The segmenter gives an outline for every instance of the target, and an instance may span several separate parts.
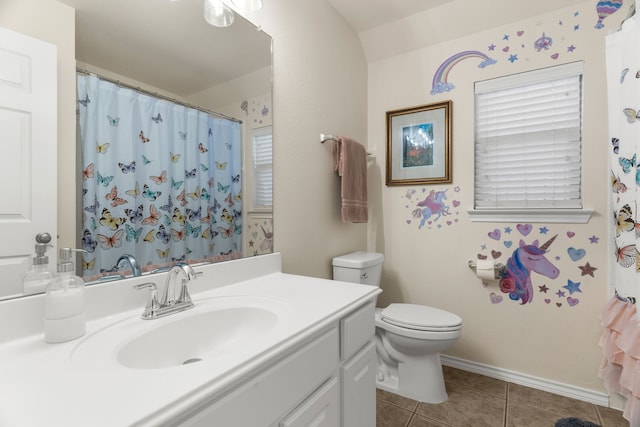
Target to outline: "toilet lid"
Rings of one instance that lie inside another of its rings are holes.
[[[446,331],[457,330],[461,328],[462,319],[458,316],[447,311],[427,306],[412,304],[391,304],[381,312],[381,319],[386,322],[398,326],[413,329],[431,331]]]

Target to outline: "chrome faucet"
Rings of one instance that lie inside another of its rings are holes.
[[[122,262],[127,262],[130,266],[132,271],[133,277],[136,277],[141,276],[141,270],[134,256],[129,254],[123,254],[118,260],[116,265],[119,270]]]
[[[141,318],[147,320],[162,317],[192,308],[194,305],[189,294],[187,286],[188,282],[197,278],[201,273],[196,273],[194,269],[188,264],[184,263],[178,263],[170,268],[164,287],[159,297],[157,294],[157,286],[153,283],[145,283],[133,286],[136,289],[150,289],[149,297]],[[179,296],[175,300],[175,280],[182,274],[182,278]]]

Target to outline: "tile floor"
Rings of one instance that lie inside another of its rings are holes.
[[[558,419],[569,417],[576,417],[604,427],[628,427],[629,423],[623,417],[620,411],[603,407],[480,375],[444,366],[443,368],[449,400],[441,404],[425,404],[377,389],[377,427],[553,427]]]

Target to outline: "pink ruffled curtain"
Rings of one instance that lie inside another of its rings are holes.
[[[623,301],[613,296],[602,316],[602,324],[604,328],[600,341],[603,357],[599,371],[599,375],[604,381],[604,385],[609,391],[619,393],[627,398],[623,416],[630,421],[630,426],[640,426],[640,320],[637,315],[635,304]]]

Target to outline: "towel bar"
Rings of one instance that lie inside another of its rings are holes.
[[[320,141],[323,145],[324,142],[332,140],[338,142],[338,137],[335,136],[330,134],[322,134],[321,132],[320,137]],[[375,157],[374,155],[367,151],[367,156],[370,157]]]

